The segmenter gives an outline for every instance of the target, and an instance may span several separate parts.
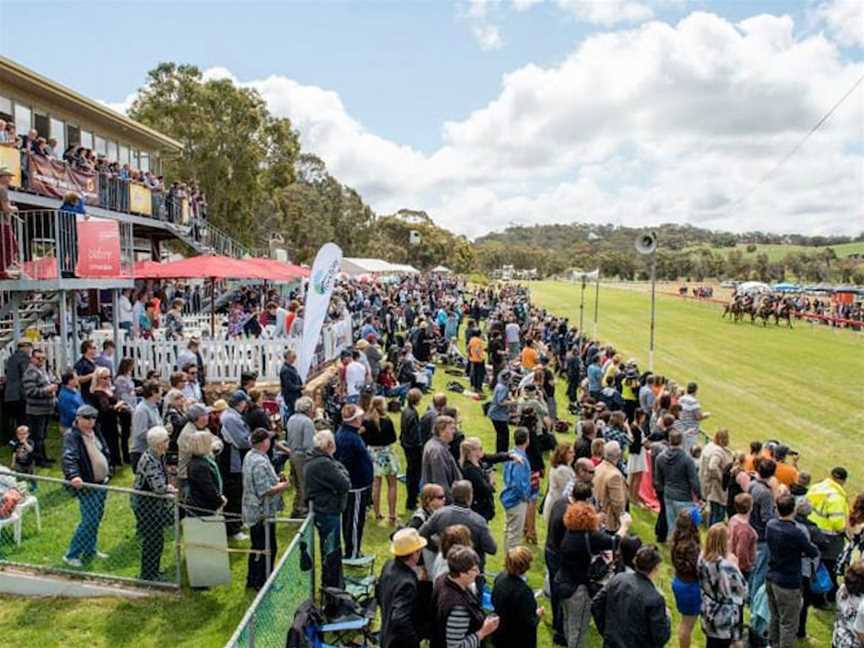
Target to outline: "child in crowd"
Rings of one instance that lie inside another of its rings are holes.
[[[590,458],[595,467],[601,464],[603,460],[605,441],[603,438],[595,438],[591,444],[591,456]]]
[[[30,439],[29,426],[23,425],[16,428],[16,439],[10,442],[13,455],[13,461],[12,468],[15,472],[32,475],[35,474],[35,468],[34,445]],[[36,482],[32,481],[32,489],[36,491]]]
[[[755,563],[756,557],[757,533],[750,524],[749,520],[753,502],[752,496],[748,493],[741,493],[736,496],[734,501],[736,513],[729,521],[729,551],[736,556],[739,568],[746,580]]]

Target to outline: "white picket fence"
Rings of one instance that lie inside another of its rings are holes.
[[[229,340],[212,340],[204,337],[199,344],[208,381],[238,382],[242,372],[249,371],[257,372],[261,381],[277,381],[285,352],[289,349],[299,350],[301,338],[297,336],[279,339],[242,338]],[[162,380],[167,382],[172,372],[176,370],[176,356],[187,346],[185,341],[121,339],[117,357],[136,359],[134,377],[142,380],[150,370],[155,369]],[[313,370],[324,363],[336,359],[342,349],[353,344],[351,322],[347,319],[327,324],[323,328],[312,364]],[[60,337],[35,342],[34,346],[46,352],[46,370],[57,378],[63,372]],[[0,360],[3,364],[14,349],[14,344],[0,352]],[[66,358],[70,365],[78,357]]]

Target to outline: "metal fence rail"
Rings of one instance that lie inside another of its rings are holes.
[[[0,564],[21,566],[41,571],[93,577],[160,587],[179,588],[181,583],[178,504],[175,497],[113,486],[86,484],[77,491],[67,480],[5,471],[0,473],[0,483],[7,487],[15,482],[25,497],[9,517],[0,519]]]
[[[315,560],[314,528],[310,514],[305,520],[268,579],[252,603],[225,648],[281,648],[285,646],[287,633],[293,622],[294,612],[305,600],[314,598],[315,584],[314,568]]]

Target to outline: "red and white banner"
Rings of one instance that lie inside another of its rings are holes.
[[[119,223],[113,220],[93,218],[77,221],[77,232],[78,258],[75,274],[82,278],[116,278],[120,276],[121,268],[121,261]]]

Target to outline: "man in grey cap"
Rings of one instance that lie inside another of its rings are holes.
[[[107,555],[98,551],[96,547],[99,527],[104,511],[106,493],[104,489],[88,487],[88,484],[103,484],[108,481],[110,460],[110,456],[107,444],[96,426],[97,410],[89,405],[82,405],[76,412],[76,420],[64,437],[62,465],[65,479],[69,481],[79,502],[81,519],[70,542],[69,548],[63,558],[66,564],[77,568],[94,558],[107,559]]]
[[[242,415],[248,405],[249,397],[244,390],[236,390],[228,400],[228,407],[221,416],[221,434],[226,446],[222,454],[228,453],[225,462],[220,462],[224,468],[223,481],[223,493],[228,501],[224,508],[226,516],[226,530],[229,538],[236,540],[248,539],[248,535],[242,532],[242,523],[241,518],[243,491],[242,464],[246,452],[251,448],[250,439],[250,431]]]
[[[188,466],[194,453],[191,444],[194,435],[201,430],[209,432],[208,428],[210,409],[201,403],[195,403],[188,408],[187,415],[187,421],[177,438],[178,452],[177,477],[178,483],[178,491],[184,498],[187,494]]]

